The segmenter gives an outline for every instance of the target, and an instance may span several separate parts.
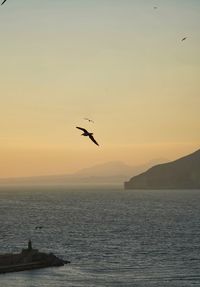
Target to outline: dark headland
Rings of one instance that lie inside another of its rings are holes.
[[[133,177],[128,181],[124,183],[125,189],[200,189],[200,150],[196,150],[198,151],[178,159],[174,161],[154,166],[145,172]]]
[[[71,262],[67,261],[61,259],[57,257],[52,253],[48,253],[50,254],[40,252],[36,249],[34,249],[33,250],[31,241],[29,241],[28,246],[28,248],[24,249],[22,249],[21,253],[17,253],[1,254],[0,257],[0,274],[5,273],[11,272],[15,272],[29,270],[42,268],[51,267],[63,266],[63,265]]]

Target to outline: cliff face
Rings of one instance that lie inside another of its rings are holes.
[[[172,162],[167,163],[155,166],[143,173],[130,179],[128,182],[125,182],[125,189],[200,189],[200,150],[186,156]]]

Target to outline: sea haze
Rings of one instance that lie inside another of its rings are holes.
[[[51,287],[55,286],[64,287],[68,286],[81,287],[111,287],[115,286],[123,287],[130,286],[145,287],[158,286],[181,287],[200,286],[200,203],[200,194],[199,190],[132,191],[125,191],[119,188],[106,187],[64,188],[54,186],[50,188],[29,187],[19,188],[0,188],[0,252],[3,253],[12,251],[17,252],[26,246],[28,239],[32,239],[33,246],[45,252],[53,252],[62,258],[70,260],[72,264],[57,268],[51,268],[0,275],[0,285],[4,287]],[[36,226],[43,226],[43,229],[35,229]]]

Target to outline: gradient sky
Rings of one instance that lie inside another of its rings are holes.
[[[54,174],[73,172],[81,168],[109,161],[119,160],[132,165],[140,164],[159,158],[174,159],[199,148],[200,138],[200,118],[199,114],[200,100],[200,32],[200,0],[59,0],[8,0],[0,9],[0,94],[1,98],[0,113],[0,177]],[[74,128],[78,125],[94,131],[96,140],[100,143],[100,149],[87,139],[80,136],[80,131]],[[96,124],[88,123],[82,119],[86,117],[92,118]],[[187,41],[181,42],[182,37],[188,37]],[[157,6],[156,11],[152,6]]]

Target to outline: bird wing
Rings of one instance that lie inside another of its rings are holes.
[[[89,135],[89,137],[95,144],[99,146],[99,145],[96,141],[92,135]]]
[[[1,4],[2,5],[8,0],[4,0]]]
[[[82,130],[82,131],[87,133],[89,132],[85,129],[80,127],[75,127],[78,129]]]

